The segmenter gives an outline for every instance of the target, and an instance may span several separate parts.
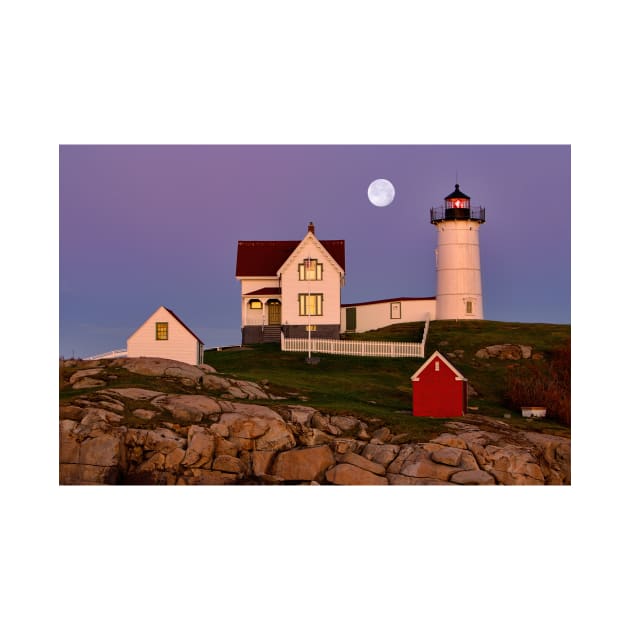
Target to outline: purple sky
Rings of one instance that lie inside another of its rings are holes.
[[[342,293],[342,302],[435,294],[435,230],[429,220],[429,207],[439,204],[454,188],[456,174],[462,191],[471,196],[471,204],[486,206],[486,222],[480,231],[485,318],[508,321],[570,323],[570,146],[450,145],[163,146],[76,146],[60,146],[60,356],[84,356],[125,347],[127,337],[161,304],[175,311],[209,346],[240,343],[240,287],[234,276],[237,240],[300,240],[312,219],[319,239],[346,239],[346,285]],[[381,209],[370,204],[365,193],[370,182],[378,178],[389,178],[397,190],[392,205]]]

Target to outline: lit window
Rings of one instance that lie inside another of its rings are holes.
[[[323,264],[318,262],[317,259],[310,258],[306,258],[303,262],[298,265],[299,279],[302,280],[321,280],[323,273]]]
[[[258,309],[262,309],[262,303],[260,300],[254,299],[249,301],[249,308],[254,310]]]
[[[469,208],[470,201],[466,199],[458,198],[454,198],[456,199],[447,200],[446,207],[449,209],[460,209]]]
[[[440,363],[441,362],[437,361],[435,363],[435,370],[436,372],[440,371]]]
[[[156,340],[168,340],[168,322],[156,322]]]
[[[468,314],[472,314],[473,310],[473,305],[472,301],[467,301],[466,304],[466,313]]]
[[[323,294],[299,294],[299,312],[300,316],[312,315],[319,316],[323,315]]]

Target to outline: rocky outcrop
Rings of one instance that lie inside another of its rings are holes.
[[[343,463],[335,466],[326,472],[326,478],[330,483],[338,485],[388,485],[387,477],[377,475],[362,468],[351,464]]]
[[[324,445],[316,447],[301,449],[295,449],[278,454],[273,469],[273,475],[278,479],[290,481],[321,481],[325,472],[335,463],[333,453],[329,447]]]
[[[499,344],[488,346],[479,350],[475,354],[475,358],[482,359],[496,358],[502,360],[513,360],[528,359],[532,358],[532,347],[528,346],[511,344]]]
[[[242,402],[229,393],[237,381],[226,379],[222,389],[192,393],[168,393],[146,387],[114,387],[110,370],[91,371],[103,366],[93,365],[73,373],[67,385],[70,390],[84,379],[98,377],[108,385],[96,391],[73,393],[71,401],[60,404],[60,484],[160,484],[177,485],[280,484],[387,485],[534,485],[570,483],[570,439],[531,431],[519,431],[503,421],[475,415],[444,424],[445,432],[426,443],[403,442],[379,421],[325,413],[304,405],[264,405]],[[159,367],[161,378],[189,379],[194,383],[197,369],[189,365],[180,372],[162,363]],[[132,369],[158,370],[152,359],[148,364],[136,359]],[[256,392],[257,385],[247,388],[238,380],[240,391]],[[224,378],[199,367],[201,375]]]
[[[106,363],[109,370],[123,370],[129,373],[143,376],[156,377],[178,382],[188,387],[195,386],[202,390],[206,390],[210,392],[220,392],[221,397],[235,399],[277,399],[266,391],[263,386],[256,383],[234,379],[217,375],[215,369],[207,365],[199,365],[195,366],[168,359],[149,357],[138,358],[123,358],[100,362]],[[105,385],[103,381],[95,385],[93,376],[103,373],[104,367],[97,361],[89,361],[79,362],[73,359],[64,363],[69,367],[74,367],[78,363],[87,368],[78,371],[70,377],[70,381],[75,378],[78,383],[71,383],[76,388],[85,388]],[[109,374],[110,379],[115,375]]]

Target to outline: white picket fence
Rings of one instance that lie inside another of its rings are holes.
[[[332,339],[304,338],[285,338],[284,334],[281,335],[281,350],[291,352],[308,352],[310,342],[310,351],[314,353],[331,354],[351,356],[359,356],[403,358],[403,357],[424,358],[424,351],[430,319],[426,319],[422,342],[398,342],[363,340],[344,340]]]
[[[108,358],[115,358],[126,357],[127,353],[126,348],[111,351],[97,355],[86,357],[85,360],[94,360]]]

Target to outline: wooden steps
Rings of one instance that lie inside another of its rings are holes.
[[[269,342],[279,343],[281,339],[281,325],[269,325],[264,327],[263,332],[263,343],[271,343]]]

